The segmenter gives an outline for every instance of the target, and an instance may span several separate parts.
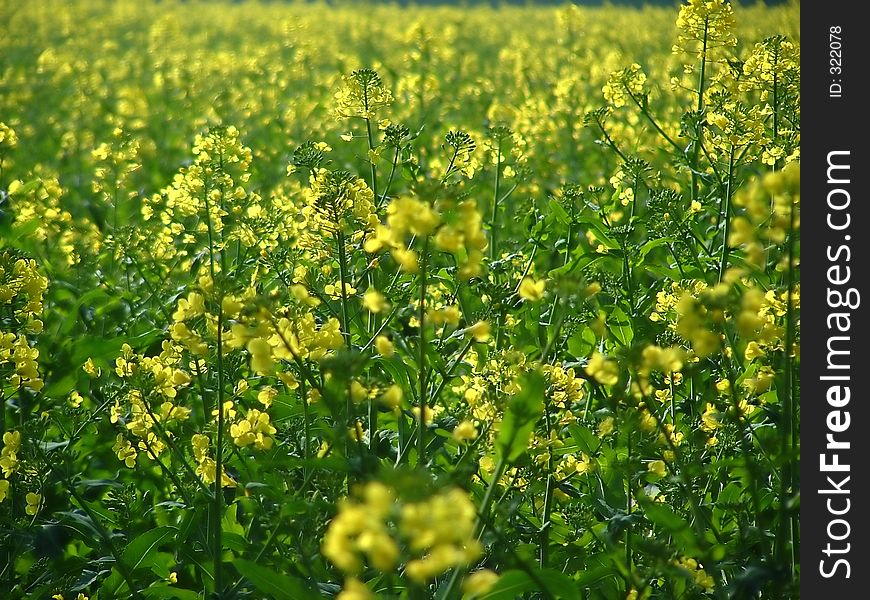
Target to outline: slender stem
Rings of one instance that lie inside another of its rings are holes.
[[[299,393],[303,411],[303,438],[302,442],[303,458],[303,481],[307,481],[310,456],[310,413],[307,396],[307,390],[305,377],[303,375],[300,379]],[[304,486],[302,490],[304,493]]]
[[[473,537],[478,539],[483,531],[498,482],[501,478],[506,466],[506,456],[503,452],[499,457],[494,470],[492,478],[489,483],[487,488],[478,513],[478,517],[475,523]],[[447,600],[449,600],[453,591],[459,580],[460,572],[458,568],[453,570],[445,592],[441,597]]]
[[[382,193],[377,205],[377,208],[379,208],[387,198],[391,185],[393,181],[400,153],[400,148],[397,144],[395,151],[393,160],[389,175],[383,192]]]
[[[728,178],[726,184],[726,189],[723,200],[724,226],[723,233],[724,235],[718,275],[718,282],[722,281],[727,265],[730,248],[728,239],[730,231],[730,205],[733,183],[734,159],[734,147],[732,144],[729,155],[729,161]]]
[[[544,504],[541,518],[540,535],[540,550],[539,555],[541,568],[546,568],[549,560],[549,541],[551,526],[550,520],[551,516],[555,480],[553,474],[554,470],[552,444],[552,427],[550,411],[549,397],[545,394],[544,398],[545,406],[544,414],[547,439],[547,459],[546,463],[547,475],[545,489]]]
[[[426,416],[428,411],[426,358],[425,318],[427,283],[428,253],[428,238],[424,238],[421,260],[419,310],[418,316],[419,322],[419,357],[418,361],[419,377],[419,394],[418,405],[419,409],[418,422],[418,465],[425,465],[426,443]]]
[[[797,420],[796,410],[797,406],[792,396],[793,358],[792,359],[795,331],[794,303],[795,279],[794,275],[795,259],[794,237],[795,227],[795,207],[793,199],[790,204],[789,214],[786,324],[785,345],[783,356],[782,382],[783,394],[783,422],[781,455],[785,458],[783,475],[780,482],[780,534],[777,539],[777,553],[780,559],[785,551],[786,540],[791,539],[791,568],[793,574],[796,568],[798,539],[797,541],[798,529],[787,515],[787,496],[798,488],[792,462],[797,455],[798,441],[796,424]]]
[[[499,135],[498,139],[496,168],[493,197],[491,211],[490,227],[491,231],[490,248],[490,260],[494,261],[497,255],[498,215],[498,210],[500,186],[502,139]]]
[[[139,590],[134,584],[132,573],[123,559],[110,534],[104,527],[88,504],[75,488],[74,483],[58,468],[48,458],[37,444],[37,448],[44,463],[64,484],[70,494],[90,519],[93,526],[115,560],[115,566],[123,579],[127,584],[134,599],[141,599],[142,595]]]
[[[698,184],[697,166],[701,140],[703,133],[703,121],[700,117],[703,109],[703,99],[705,83],[707,55],[708,41],[709,23],[708,19],[705,19],[701,56],[701,62],[697,92],[698,96],[697,104],[698,120],[691,164],[691,200],[697,200],[699,191]]]
[[[203,185],[203,196],[206,213],[206,220],[209,245],[209,265],[212,284],[219,290],[217,322],[217,349],[216,354],[218,386],[217,395],[217,430],[215,438],[215,477],[213,493],[212,520],[212,547],[214,570],[215,591],[220,594],[223,590],[222,557],[222,522],[223,500],[222,484],[223,470],[224,389],[224,383],[222,341],[223,318],[221,290],[215,279],[215,261],[214,234],[211,219],[210,203],[208,197],[208,185]],[[227,271],[222,269],[222,274]]]
[[[627,437],[627,455],[626,460],[628,474],[626,482],[627,497],[626,510],[627,515],[631,515],[633,506],[632,483],[631,484],[632,469],[631,465],[632,457],[632,431],[629,427]],[[632,541],[630,519],[629,523],[626,527],[625,538],[625,561],[628,572],[628,577],[627,586],[630,587],[630,583],[632,568]]]
[[[374,198],[377,199],[378,195],[377,190],[377,177],[376,166],[371,156],[368,156],[370,167],[371,186]],[[367,115],[365,118],[367,137],[368,147],[370,152],[374,150],[374,142],[370,119]],[[366,114],[368,114],[369,108],[368,90],[365,86],[363,90],[364,98],[364,103]]]
[[[340,295],[341,302],[342,334],[346,346],[349,350],[351,346],[351,338],[349,330],[349,316],[347,292],[347,281],[348,277],[347,270],[347,260],[345,240],[344,234],[341,228],[341,223],[337,221],[337,240],[339,259],[339,269],[341,290]]]
[[[643,105],[630,89],[626,88],[626,92],[657,132],[674,148],[680,152],[684,150],[669,136],[652,116],[649,111],[648,108]]]

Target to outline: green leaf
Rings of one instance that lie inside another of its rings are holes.
[[[610,311],[607,322],[610,333],[624,346],[630,346],[633,339],[633,330],[631,320],[620,307],[614,306]]]
[[[178,528],[165,526],[155,528],[144,533],[128,543],[121,555],[121,559],[131,572],[138,568],[155,553],[160,544],[167,538],[176,534]],[[126,588],[127,584],[115,566],[110,575],[103,583],[101,587],[101,597],[112,598],[116,597],[122,589]]]
[[[589,356],[596,347],[597,337],[591,327],[581,327],[569,337],[567,343],[569,352],[575,357],[579,358]]]
[[[35,179],[25,183],[9,194],[11,197],[20,196],[26,194],[40,186],[42,183],[42,179]]]
[[[144,597],[150,600],[201,600],[201,595],[197,592],[191,590],[183,589],[166,585],[159,585],[142,590],[141,592]]]
[[[634,264],[638,265],[642,263],[649,252],[656,248],[669,243],[674,239],[667,237],[653,239],[647,242],[641,247],[637,253]]]
[[[514,600],[521,594],[525,592],[534,590],[536,585],[526,572],[516,570],[503,572],[495,584],[487,593],[480,596],[479,600]]]
[[[528,442],[535,425],[543,413],[543,398],[545,386],[543,377],[536,372],[523,377],[520,381],[521,391],[510,399],[501,425],[496,443],[497,455],[509,463],[516,461],[528,448]]]
[[[518,570],[511,570],[503,573],[493,587],[486,593],[479,597],[479,600],[514,600],[522,594],[531,591],[542,591],[540,585],[526,572]],[[568,600],[581,600],[578,583],[562,572],[552,569],[535,569],[534,573],[537,579],[553,597]]]
[[[554,569],[543,569],[538,572],[539,578],[543,582],[547,589],[553,596],[567,600],[581,600],[580,589],[576,581],[566,574]]]
[[[674,537],[676,541],[680,543],[680,550],[687,554],[696,554],[700,552],[697,541],[689,523],[683,517],[679,515],[668,505],[661,503],[649,501],[643,501],[644,512],[649,520],[663,529]]]
[[[246,560],[236,559],[233,564],[242,576],[248,579],[257,590],[273,600],[307,600],[321,597],[318,591],[309,589],[302,580],[280,573]]]
[[[595,433],[585,426],[579,423],[573,423],[568,426],[568,430],[571,436],[573,443],[582,451],[591,456],[595,454],[601,446],[601,442]]]
[[[121,556],[122,560],[130,567],[131,571],[136,570],[148,558],[154,553],[162,542],[169,536],[174,536],[177,532],[177,528],[173,527],[165,526],[155,528],[142,534],[129,543],[124,550]]]
[[[570,219],[568,214],[560,204],[554,200],[550,200],[549,203],[550,213],[561,223],[566,225],[570,224]]]

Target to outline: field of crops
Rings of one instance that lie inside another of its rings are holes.
[[[0,434],[0,598],[75,600],[401,598],[418,600],[797,598],[799,531],[800,115],[799,4],[739,6],[719,0],[691,0],[678,7],[410,7],[388,5],[125,0],[0,0]]]

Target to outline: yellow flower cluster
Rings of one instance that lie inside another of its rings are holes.
[[[714,579],[707,573],[702,565],[694,558],[683,556],[676,561],[676,565],[688,571],[696,585],[706,591],[712,590],[715,584]]]
[[[18,143],[18,138],[16,132],[4,122],[0,122],[0,158],[2,158],[4,151],[15,147]]]
[[[215,482],[216,474],[216,463],[210,454],[210,442],[208,436],[201,434],[194,434],[191,438],[191,445],[193,450],[194,458],[197,464],[195,471],[198,476],[200,476],[205,484],[210,485]],[[227,473],[225,469],[222,472],[222,487],[233,487],[237,484]]]
[[[482,551],[481,545],[473,535],[477,510],[466,492],[455,488],[435,494],[424,500],[404,503],[398,500],[394,489],[377,482],[371,482],[362,487],[356,500],[345,499],[340,502],[338,514],[330,523],[323,540],[323,554],[341,570],[350,575],[357,575],[367,563],[382,572],[391,572],[404,561],[404,574],[413,581],[425,582],[453,567],[463,566],[477,559]]]
[[[688,0],[681,8],[676,23],[678,34],[677,42],[673,47],[673,52],[678,53],[682,52],[698,58],[706,55],[711,49],[719,47],[734,47],[737,42],[734,32],[736,21],[731,3],[725,0]]]
[[[752,180],[740,189],[734,198],[734,204],[744,211],[733,218],[728,243],[733,247],[741,249],[745,253],[748,262],[758,268],[764,268],[766,259],[765,248],[770,243],[779,244],[784,241],[789,231],[791,221],[793,218],[795,232],[800,228],[800,167],[797,163],[788,165],[780,171],[768,173],[764,177]],[[779,265],[781,269],[785,267],[784,262]]]
[[[615,385],[619,379],[619,371],[618,364],[613,360],[605,356],[596,350],[589,359],[585,369],[588,374],[599,383],[605,385]]]
[[[313,250],[317,258],[335,258],[335,243],[341,240],[348,244],[359,244],[366,235],[373,231],[378,222],[375,212],[375,200],[373,192],[363,179],[342,171],[332,171],[318,167],[310,174],[309,187],[304,190],[304,202],[301,209],[300,240],[302,247]]]
[[[460,265],[459,274],[463,280],[480,275],[483,252],[488,245],[482,226],[483,220],[475,203],[469,199],[456,203],[445,201],[440,203],[437,208],[422,200],[405,196],[393,200],[387,208],[386,224],[379,224],[365,242],[365,250],[370,253],[376,253],[387,247],[393,258],[404,272],[415,273],[419,268],[419,254],[408,245],[408,240],[432,237],[435,247],[456,257]]]
[[[565,411],[566,423],[574,419],[571,408],[584,399],[586,393],[583,387],[584,380],[576,376],[574,368],[565,369],[561,366],[545,364],[541,368],[548,386],[546,392],[552,407]]]
[[[382,82],[378,74],[370,69],[360,69],[355,71],[349,76],[343,77],[343,84],[334,96],[336,118],[341,119],[355,117],[360,118],[373,119],[380,110],[389,106],[393,100],[392,93]]]
[[[226,234],[223,229],[230,224],[237,224],[245,207],[249,214],[259,210],[259,196],[250,193],[241,185],[249,181],[252,151],[241,142],[239,130],[233,126],[212,127],[204,134],[196,135],[192,150],[194,157],[193,163],[176,174],[171,184],[161,192],[144,201],[141,211],[144,220],[149,223],[157,217],[152,230],[144,230],[138,233],[150,256],[165,260],[189,255],[188,246],[197,242],[212,245],[242,236],[249,240],[242,227],[232,227]]]
[[[6,371],[5,365],[11,365],[4,379],[13,388],[25,387],[38,392],[45,385],[38,371],[39,350],[31,346],[26,334],[40,333],[43,328],[42,314],[43,308],[43,297],[47,287],[47,279],[39,273],[35,261],[18,256],[5,249],[0,252],[0,309],[9,316],[0,322],[0,376]]]
[[[602,88],[602,92],[606,101],[616,108],[624,106],[629,100],[633,96],[640,101],[640,96],[644,93],[647,77],[639,64],[634,63],[630,66],[612,73],[605,84]]]
[[[420,582],[428,581],[454,567],[463,566],[479,558],[482,552],[482,545],[473,535],[477,509],[466,492],[457,488],[435,494],[425,501],[406,504],[402,509],[399,530],[408,542],[409,549],[419,557],[408,561],[405,566],[405,573],[410,579]]]
[[[17,454],[21,446],[21,434],[17,431],[8,431],[3,434],[3,447],[0,451],[0,470],[2,470],[2,478],[0,478],[0,502],[4,501],[8,494],[10,486],[9,478],[15,473],[19,465]]]
[[[191,383],[191,375],[181,367],[181,348],[165,340],[160,355],[150,357],[136,354],[128,344],[122,345],[121,354],[115,361],[115,373],[128,382],[124,406],[117,400],[111,411],[110,420],[114,423],[123,422],[126,430],[138,440],[137,448],[152,459],[156,459],[167,448],[164,436],[171,435],[171,429],[190,418],[191,409],[177,403],[178,392]],[[118,434],[113,450],[121,461],[131,468],[135,465],[137,451],[122,434]]]
[[[243,447],[252,445],[259,450],[267,450],[271,448],[274,442],[273,438],[269,437],[277,432],[276,428],[271,424],[269,415],[265,412],[256,409],[252,409],[247,412],[245,417],[238,420],[230,425],[230,433],[237,447]]]
[[[378,569],[386,572],[394,570],[400,559],[401,550],[390,529],[389,522],[396,510],[396,496],[394,490],[378,482],[370,482],[359,493],[359,501],[353,501],[346,498],[340,502],[338,513],[330,523],[324,538],[322,547],[324,555],[341,570],[349,574],[357,574],[361,572],[365,562]]]

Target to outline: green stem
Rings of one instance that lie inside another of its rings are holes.
[[[62,481],[72,497],[91,520],[92,525],[115,560],[115,566],[123,579],[127,583],[132,597],[138,600],[143,597],[135,585],[132,573],[124,561],[111,536],[99,520],[97,515],[77,491],[72,481],[51,462],[41,449],[38,449],[44,465]]]
[[[632,457],[632,432],[629,427],[627,438],[627,455],[626,460],[628,474],[626,482],[627,496],[626,511],[627,515],[631,515],[633,506],[632,485],[631,481],[632,471],[631,463]],[[631,586],[630,582],[632,569],[632,544],[631,527],[630,523],[626,526],[625,539],[625,562],[628,573],[627,588]]]
[[[346,348],[351,349],[351,338],[349,330],[349,314],[347,294],[347,260],[344,234],[341,228],[341,223],[337,221],[336,224],[338,229],[337,238],[338,243],[339,265],[340,281],[341,289],[340,296],[341,302],[342,334]],[[336,211],[336,217],[339,212]]]
[[[222,484],[223,468],[223,455],[222,451],[224,420],[224,382],[222,348],[222,336],[223,318],[221,290],[217,283],[215,276],[214,234],[211,221],[210,204],[208,198],[208,185],[203,185],[203,192],[209,247],[209,265],[212,285],[219,290],[217,324],[217,350],[216,354],[218,386],[217,395],[217,430],[215,438],[215,477],[213,493],[212,520],[212,549],[214,568],[215,591],[220,594],[223,590],[222,557],[222,522],[223,500]],[[223,268],[222,273],[227,272]]]
[[[697,109],[699,121],[696,130],[696,139],[694,145],[691,164],[691,200],[697,200],[699,191],[698,184],[697,166],[701,140],[703,133],[703,121],[700,117],[703,109],[703,99],[705,83],[708,41],[709,21],[705,19],[701,56],[701,62],[697,92],[698,94]]]
[[[490,260],[494,261],[497,255],[498,213],[499,196],[500,188],[501,160],[502,140],[500,136],[498,139],[496,168],[493,198],[491,212],[490,227],[491,231],[490,248]]]
[[[729,161],[728,178],[726,184],[726,190],[723,199],[723,217],[724,221],[722,250],[719,267],[718,277],[718,281],[722,282],[727,265],[730,250],[728,237],[730,232],[730,206],[733,183],[734,159],[734,147],[732,144],[729,155]]]
[[[419,409],[418,422],[418,465],[425,465],[426,443],[426,415],[428,411],[426,364],[425,313],[425,304],[427,288],[428,250],[428,238],[424,239],[421,262],[419,308],[418,318],[419,322],[419,357],[418,361],[419,377],[419,394],[418,405]]]
[[[797,484],[793,469],[793,461],[798,454],[798,429],[794,426],[797,422],[797,405],[792,397],[793,360],[792,356],[795,334],[794,302],[795,280],[794,272],[795,262],[794,233],[795,229],[795,208],[793,199],[790,204],[789,217],[787,287],[786,326],[785,345],[783,356],[782,380],[783,398],[783,425],[781,444],[781,454],[785,459],[783,475],[780,482],[780,534],[777,538],[777,564],[781,564],[787,538],[791,543],[791,569],[794,576],[797,564],[798,530],[793,521],[787,514],[787,497],[797,489]]]
[[[303,412],[303,438],[302,442],[303,458],[303,481],[307,481],[308,477],[308,471],[309,467],[308,462],[310,459],[310,412],[307,397],[307,390],[305,376],[300,376],[300,396]],[[302,492],[305,491],[303,486]]]
[[[506,455],[502,453],[497,462],[492,478],[489,483],[487,488],[478,513],[478,517],[475,523],[473,537],[478,539],[483,531],[498,482],[502,476],[506,466]],[[460,574],[460,569],[456,568],[453,572],[449,581],[445,592],[441,597],[446,600],[450,600],[451,595],[459,580]]]

